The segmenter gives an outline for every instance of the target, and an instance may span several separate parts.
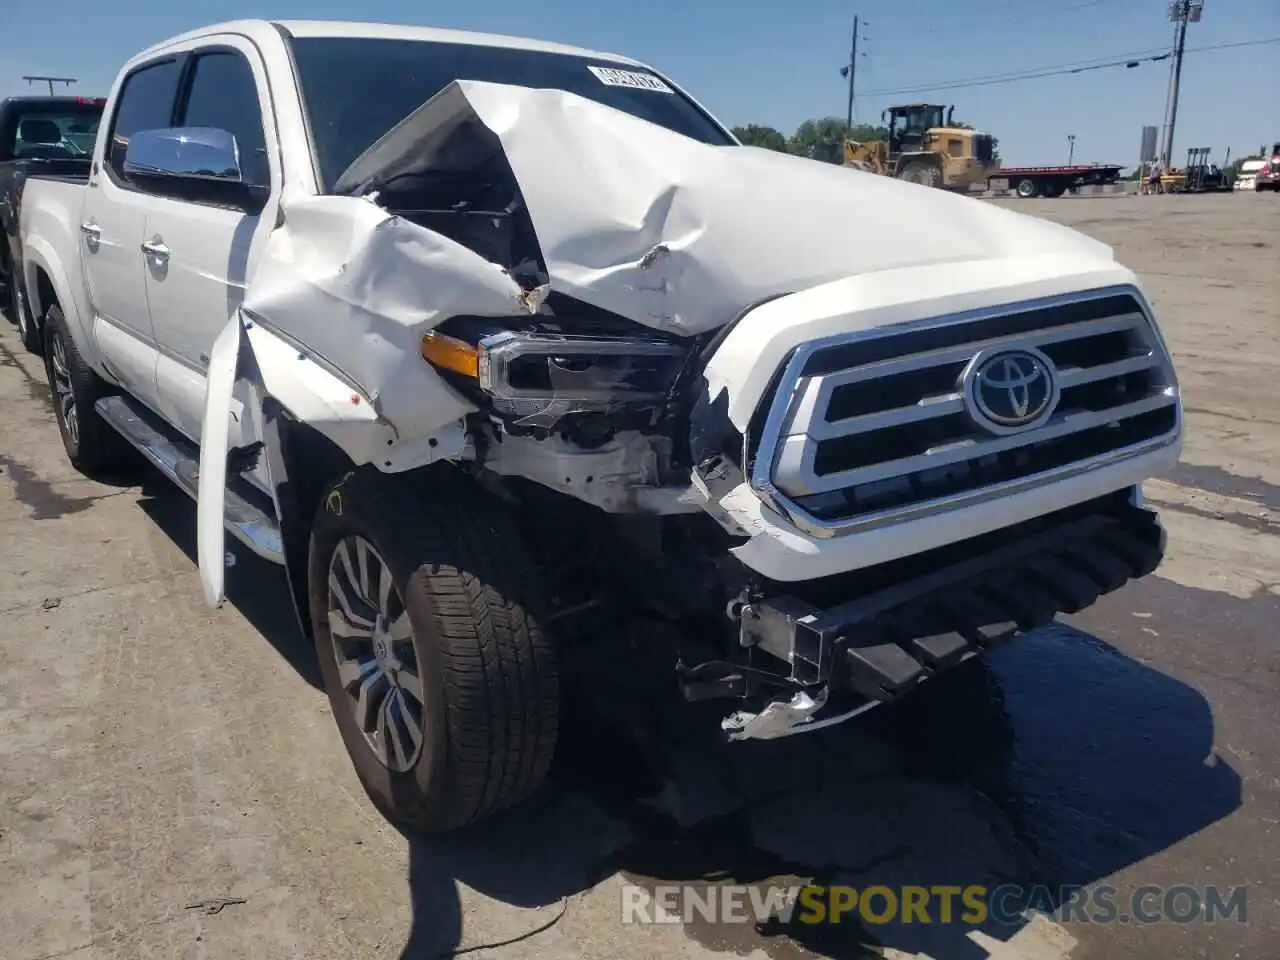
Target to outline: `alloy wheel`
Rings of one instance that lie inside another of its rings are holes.
[[[14,318],[17,324],[20,336],[24,343],[29,341],[31,320],[25,293],[17,284],[16,280],[12,280],[12,309],[15,314]]]
[[[340,541],[330,557],[328,576],[329,599],[328,620],[339,679],[356,723],[379,761],[394,772],[404,772],[415,766],[422,749],[425,711],[423,685],[407,610],[393,582],[389,569],[372,544],[361,536],[349,536]]]
[[[55,332],[51,339],[50,363],[51,377],[57,414],[65,430],[69,446],[73,449],[78,449],[79,439],[78,411],[67,361],[64,340],[60,333]]]

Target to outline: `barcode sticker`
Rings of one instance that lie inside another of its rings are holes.
[[[616,68],[612,68],[588,65],[588,68],[604,85],[646,90],[671,94],[673,90],[662,80],[653,74]]]

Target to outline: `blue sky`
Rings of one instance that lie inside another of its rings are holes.
[[[757,121],[790,133],[804,118],[845,113],[846,93],[838,69],[847,57],[852,17],[856,11],[867,21],[859,64],[858,118],[873,121],[888,102],[926,100],[956,104],[955,116],[998,135],[1005,165],[1065,163],[1068,134],[1075,134],[1075,160],[1134,164],[1143,124],[1160,125],[1168,82],[1168,61],[997,85],[945,89],[949,82],[1120,57],[1170,47],[1173,30],[1165,15],[1166,0],[918,0],[910,4],[891,0],[654,0],[617,6],[595,0],[484,0],[472,3],[384,0],[373,7],[350,0],[55,0],[0,0],[0,96],[26,92],[23,74],[78,76],[77,94],[105,93],[122,61],[152,42],[200,25],[240,17],[370,19],[524,35],[624,53],[650,63],[675,78],[729,125]],[[1186,57],[1174,157],[1190,146],[1211,146],[1219,163],[1229,145],[1234,156],[1280,139],[1280,42],[1194,53]],[[1280,38],[1280,0],[1206,0],[1204,20],[1189,27],[1188,48]],[[937,84],[939,89],[892,94],[904,88]]]

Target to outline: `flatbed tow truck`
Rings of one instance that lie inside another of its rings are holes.
[[[1123,166],[1104,164],[1034,167],[1008,167],[999,169],[987,178],[988,190],[1012,189],[1017,196],[1023,198],[1045,197],[1050,198],[1060,197],[1070,190],[1074,190],[1082,186],[1114,184],[1119,181]]]

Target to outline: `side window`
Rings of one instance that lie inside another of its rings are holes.
[[[124,81],[117,102],[106,160],[107,165],[119,180],[124,180],[123,165],[129,137],[139,131],[169,127],[180,74],[179,61],[173,59],[143,66],[131,73]]]
[[[270,188],[270,170],[258,93],[254,77],[248,62],[239,54],[227,51],[218,51],[199,55],[194,62],[185,105],[180,122],[182,126],[218,128],[230,132],[238,142],[243,181],[251,187]]]

